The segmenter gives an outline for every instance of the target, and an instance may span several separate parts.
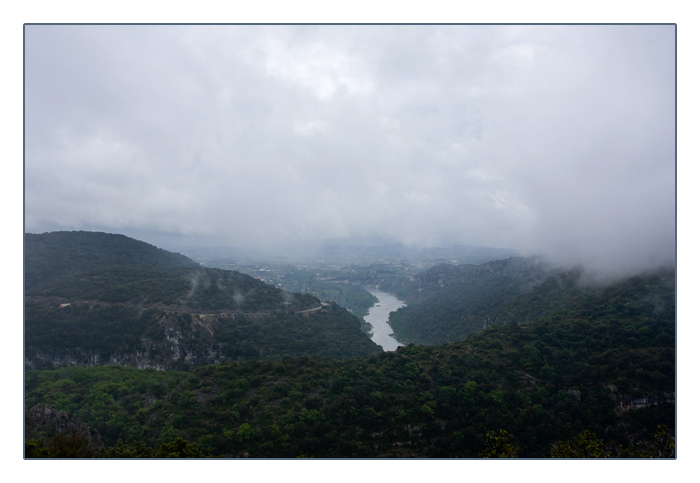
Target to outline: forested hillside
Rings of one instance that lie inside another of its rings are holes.
[[[360,332],[358,320],[336,304],[323,304],[313,296],[292,294],[237,272],[204,268],[186,258],[125,237],[90,233],[27,235],[25,321],[25,456],[30,457],[358,457],[459,457],[674,457],[676,376],[675,271],[664,270],[605,285],[588,284],[577,270],[553,270],[537,259],[516,258],[477,265],[441,265],[416,275],[387,277],[388,288],[410,304],[390,321],[402,340],[419,342],[385,353]]]
[[[53,232],[39,235],[25,234],[25,297],[37,299],[50,297],[68,300],[97,300],[101,302],[158,305],[180,310],[193,309],[204,311],[230,310],[239,312],[284,309],[291,305],[298,310],[312,307],[316,300],[297,297],[238,272],[204,268],[188,258],[121,235],[92,232]]]
[[[517,324],[552,315],[564,315],[594,321],[606,317],[614,318],[675,321],[675,270],[665,269],[605,284],[588,280],[582,270],[552,268],[538,258],[512,258],[477,265],[439,265],[400,283],[383,287],[397,294],[409,304],[391,315],[390,323],[399,341],[433,345],[463,340],[471,334],[492,326]]]
[[[294,356],[303,354],[339,357],[371,354],[382,350],[361,333],[358,320],[334,304],[324,305],[314,296],[289,293],[238,272],[202,267],[188,258],[121,235],[89,232],[56,232],[37,235],[25,234],[25,365],[30,368],[50,368],[66,365],[121,364],[139,367],[180,368],[228,360],[243,360],[252,358]]]
[[[189,372],[163,372],[117,367],[64,368],[52,371],[27,371],[26,392],[28,452],[36,456],[55,454],[114,457],[144,457],[160,455],[234,457],[605,457],[671,457],[675,455],[675,326],[673,320],[621,320],[610,316],[595,321],[559,316],[517,326],[490,328],[461,342],[433,347],[408,346],[373,356],[336,360],[309,357],[225,363],[194,368]],[[37,414],[51,413],[46,407],[64,414],[64,419],[90,426],[68,440]]]

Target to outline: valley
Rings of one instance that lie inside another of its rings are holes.
[[[187,457],[320,458],[667,457],[675,456],[675,270],[660,270],[604,284],[590,283],[580,270],[551,267],[538,257],[474,258],[409,258],[395,249],[361,259],[347,249],[337,256],[313,260],[238,260],[225,256],[191,259],[126,237],[88,232],[59,232],[25,237],[25,452],[30,457]]]

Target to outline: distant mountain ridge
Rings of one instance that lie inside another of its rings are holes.
[[[382,244],[326,242],[327,243],[290,246],[285,253],[249,250],[244,253],[235,247],[223,246],[179,246],[177,250],[195,259],[212,257],[219,258],[300,261],[324,258],[328,261],[345,264],[375,262],[382,260],[400,262],[431,261],[436,262],[445,261],[465,263],[480,263],[490,260],[519,256],[520,252],[513,249],[460,245],[444,247],[423,247],[398,243]]]
[[[125,236],[95,232],[55,232],[42,234],[25,234],[25,362],[28,367],[53,367],[64,365],[122,364],[166,369],[230,360],[301,355],[325,355],[339,357],[370,354],[382,350],[360,332],[358,321],[351,315],[335,305],[324,305],[314,296],[289,293],[239,272],[202,267],[191,259]]]

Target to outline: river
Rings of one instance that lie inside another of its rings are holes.
[[[369,309],[368,314],[363,319],[373,327],[371,337],[372,341],[381,346],[386,351],[395,351],[398,347],[403,345],[394,338],[392,329],[388,322],[390,313],[404,307],[405,303],[389,293],[382,292],[375,289],[369,289],[367,290],[379,300],[374,306]]]

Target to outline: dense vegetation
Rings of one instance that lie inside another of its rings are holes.
[[[409,305],[391,314],[390,323],[399,341],[433,345],[463,340],[471,334],[490,326],[516,324],[555,314],[591,320],[607,317],[675,320],[675,273],[671,268],[629,278],[613,283],[604,284],[587,281],[582,270],[557,270],[549,268],[538,259],[513,258],[479,265],[440,265],[399,284],[383,288],[392,290]]]
[[[286,262],[280,263],[270,262],[236,261],[227,257],[221,258],[207,257],[204,262],[207,266],[232,270],[259,277],[266,282],[290,292],[310,294],[324,301],[334,302],[348,310],[362,322],[369,309],[377,302],[376,298],[359,284],[351,284],[343,279],[344,270],[334,265],[312,265],[302,264],[296,265]]]
[[[67,365],[121,364],[145,367],[185,369],[194,365],[230,360],[307,355],[342,357],[372,354],[382,350],[362,333],[357,319],[336,305],[324,305],[314,296],[290,293],[238,272],[203,267],[187,258],[120,235],[86,232],[57,232],[39,235],[25,234],[25,362],[28,368],[50,368]]]
[[[409,302],[390,322],[401,340],[415,343],[386,354],[361,333],[357,318],[335,303],[322,303],[312,295],[293,294],[237,272],[203,267],[191,260],[122,236],[77,232],[26,236],[25,337],[25,456],[30,457],[460,457],[675,457],[675,272],[664,270],[605,285],[585,283],[580,271],[552,270],[536,259],[517,258],[475,265],[440,265],[423,272],[409,272],[401,265],[377,264],[347,271],[335,281],[375,284]]]
[[[104,456],[154,455],[163,444],[190,444],[205,455],[229,457],[468,457],[501,456],[535,457],[564,456],[673,456],[675,405],[675,326],[673,321],[606,318],[593,321],[559,316],[517,326],[490,328],[461,342],[434,347],[405,346],[392,353],[338,360],[303,357],[272,361],[258,360],[202,366],[187,372],[162,372],[120,367],[63,368],[52,371],[29,371],[26,375],[26,408],[44,404],[71,415],[101,435],[104,446],[93,450]],[[34,451],[60,448],[49,431],[41,431],[28,417],[27,436]]]
[[[313,307],[314,298],[299,299],[284,291],[261,282],[250,276],[236,272],[206,268],[181,255],[168,252],[125,236],[95,232],[53,232],[39,235],[25,233],[25,298],[34,299],[94,300],[111,303],[157,304],[175,308],[203,311],[254,311],[284,309],[291,305],[298,310]]]

